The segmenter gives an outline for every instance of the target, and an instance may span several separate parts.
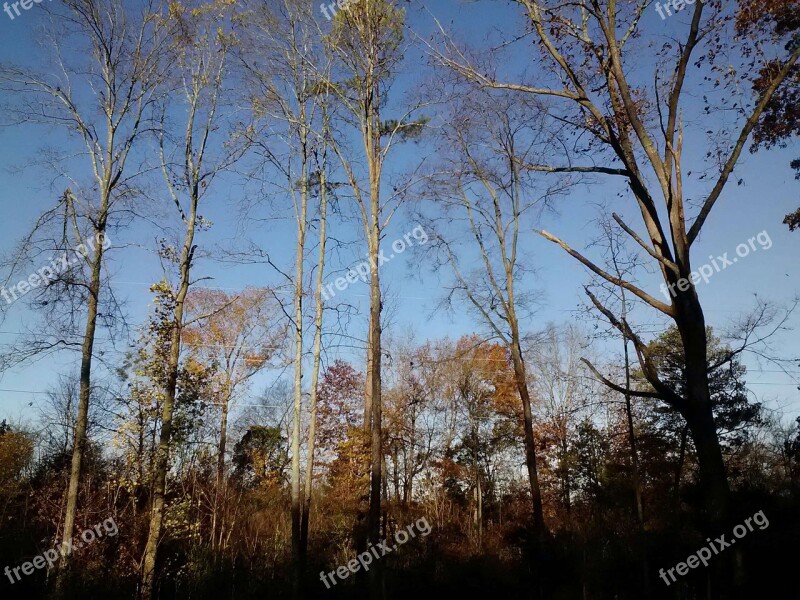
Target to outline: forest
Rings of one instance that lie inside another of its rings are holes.
[[[121,599],[500,597],[539,600],[799,598],[796,569],[800,536],[800,350],[799,346],[800,4],[793,0],[333,0],[22,0],[2,5],[0,36],[0,598]]]

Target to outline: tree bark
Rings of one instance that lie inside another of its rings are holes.
[[[307,133],[305,127],[305,111],[301,107],[300,122],[301,120],[300,143],[302,155],[301,176],[301,196],[299,210],[297,210],[297,242],[296,249],[294,314],[295,342],[294,375],[294,403],[293,410],[291,492],[292,552],[294,572],[293,579],[293,591],[295,599],[301,596],[301,583],[303,576],[301,561],[301,533],[302,510],[300,464],[300,437],[302,406],[303,347],[304,343],[303,316],[305,241],[307,226],[308,177]]]
[[[169,467],[169,459],[175,400],[176,396],[185,300],[190,286],[190,274],[194,250],[193,244],[197,211],[197,196],[192,201],[192,210],[187,223],[187,232],[181,256],[181,279],[176,301],[170,341],[170,346],[164,404],[162,408],[161,425],[158,448],[155,462],[153,502],[151,512],[149,533],[144,555],[140,592],[143,600],[149,600],[155,596],[156,584],[156,570],[157,552],[160,541],[166,501],[166,480]]]
[[[318,264],[315,295],[315,329],[313,353],[312,378],[310,393],[310,421],[309,425],[303,506],[301,518],[300,549],[301,566],[304,570],[307,558],[310,512],[311,506],[316,435],[318,388],[322,346],[322,333],[324,310],[324,301],[322,296],[327,235],[327,185],[326,174],[327,164],[324,152],[320,175],[320,226]]]
[[[83,462],[87,443],[88,420],[91,389],[91,373],[99,303],[106,222],[106,213],[108,206],[108,196],[105,196],[102,204],[101,215],[96,232],[95,256],[93,262],[90,282],[86,324],[82,348],[80,378],[80,394],[76,421],[72,456],[62,539],[62,560],[57,584],[57,588],[62,592],[68,568],[68,555],[66,551],[73,537]]]
[[[370,313],[370,386],[368,390],[368,403],[371,407],[371,466],[369,518],[368,523],[370,540],[374,545],[380,540],[381,485],[382,441],[381,363],[381,295],[377,259],[372,264],[370,296],[371,300]],[[374,250],[371,255],[377,258],[378,252],[377,214],[373,219],[375,235]]]
[[[382,438],[381,359],[381,314],[382,304],[378,262],[380,238],[378,194],[376,184],[373,188],[371,238],[371,250],[370,313],[369,349],[370,355],[369,366],[370,370],[367,402],[371,407],[371,453],[369,509],[367,525],[369,541],[376,547],[380,539],[380,528],[383,454]],[[374,600],[383,597],[383,571],[379,560],[374,568],[370,570],[371,593]]]
[[[543,544],[545,534],[542,501],[538,475],[536,450],[533,429],[531,402],[527,381],[525,366],[522,357],[518,336],[512,332],[512,359],[517,385],[523,408],[524,444],[531,497],[534,533],[538,544]]]
[[[212,547],[220,548],[222,543],[222,539],[224,532],[224,525],[220,522],[223,518],[220,514],[220,504],[224,502],[226,489],[225,472],[225,457],[227,437],[227,427],[230,397],[231,382],[229,378],[226,384],[222,402],[222,410],[220,426],[220,438],[218,444],[217,471],[216,477],[214,510],[212,520]],[[219,542],[217,542],[217,532],[219,529]]]
[[[700,474],[700,480],[706,513],[710,527],[716,529],[726,526],[728,518],[729,487],[728,480],[713,414],[708,378],[707,339],[704,316],[695,292],[691,290],[679,298],[675,305],[678,310],[678,324],[684,348],[687,400],[681,412],[687,423],[696,449]]]

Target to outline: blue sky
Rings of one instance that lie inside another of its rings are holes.
[[[785,303],[798,293],[800,233],[790,233],[782,222],[783,216],[798,207],[799,188],[787,163],[798,155],[798,147],[744,156],[734,180],[726,189],[695,247],[695,269],[710,255],[733,254],[737,245],[765,230],[774,244],[769,250],[759,249],[698,287],[709,324],[720,330],[753,305],[754,295]],[[29,166],[43,146],[70,144],[60,131],[42,129],[0,128],[0,251],[7,253],[28,229],[37,215],[51,204],[65,186],[35,166]],[[382,276],[388,287],[393,318],[390,334],[400,336],[413,330],[418,341],[447,335],[453,337],[481,329],[460,310],[453,315],[432,312],[441,296],[441,281],[422,266],[422,278],[409,275],[417,272],[414,252],[406,252],[385,265]],[[590,280],[586,271],[557,247],[531,232],[525,233],[524,250],[537,269],[535,279],[524,284],[544,292],[542,307],[526,326],[535,331],[550,322],[565,323],[579,320],[573,309],[583,301],[581,286]],[[245,190],[222,182],[203,213],[215,226],[201,238],[223,246],[248,236],[270,250],[288,267],[294,240],[292,215],[257,227],[243,223],[235,205]],[[589,222],[596,216],[595,203],[605,201],[639,231],[640,226],[630,195],[617,196],[619,182],[601,182],[579,188],[557,204],[557,212],[545,215],[540,225],[582,251],[597,232]],[[150,295],[147,288],[159,276],[158,264],[150,249],[155,232],[138,225],[114,242],[135,242],[141,246],[114,251],[111,267],[114,288],[126,301],[131,322],[138,323],[146,316]],[[462,40],[479,45],[488,34],[492,39],[515,37],[522,22],[511,18],[517,10],[505,1],[458,2],[435,0],[428,6]],[[29,420],[35,417],[29,405],[54,383],[59,373],[76,372],[76,356],[65,353],[57,358],[0,374],[0,419]],[[755,397],[772,408],[786,407],[787,416],[800,414],[800,365],[791,366],[792,375],[781,374],[776,366],[747,355],[748,383]],[[36,45],[36,32],[44,23],[41,9],[35,7],[13,21],[0,12],[0,62],[26,62],[46,68],[47,49]],[[199,273],[214,278],[202,285],[232,289],[275,284],[277,277],[264,266],[241,267],[204,261],[199,264]],[[33,318],[18,302],[0,327],[0,342],[10,342]],[[642,26],[656,38],[666,36],[682,26],[682,14],[663,21],[655,13],[647,15]],[[783,357],[800,357],[800,345],[795,331],[786,331],[772,339],[773,351]],[[395,89],[400,95],[413,90],[424,70],[414,67],[420,53],[416,48],[407,54],[408,72]],[[396,216],[385,239],[390,243],[412,229],[414,224],[402,213]],[[357,283],[336,295],[365,308],[367,285]],[[687,148],[698,148],[697,161],[704,150],[702,126],[687,129]],[[530,46],[524,42],[512,47],[516,57],[506,66],[510,72],[523,67]],[[412,145],[401,149],[395,157],[401,163],[412,163],[424,149]],[[431,23],[421,12],[413,12],[409,22],[422,34],[431,30]],[[637,321],[656,329],[660,320],[654,311],[636,310]],[[659,295],[657,279],[642,277],[642,282],[653,295]],[[690,181],[687,195],[701,195],[705,184]],[[349,249],[353,261],[364,254],[361,246]],[[358,239],[357,231],[351,228],[341,236]],[[787,324],[796,328],[800,323],[800,313]],[[341,356],[352,358],[352,350],[341,349]]]

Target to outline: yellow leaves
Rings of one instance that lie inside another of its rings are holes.
[[[330,483],[337,493],[355,499],[365,492],[369,484],[370,441],[367,433],[360,427],[348,427],[347,436],[337,444],[337,456],[330,466]]]
[[[184,330],[183,340],[191,355],[206,365],[218,365],[222,383],[226,381],[233,387],[266,366],[275,353],[282,339],[282,330],[275,327],[276,306],[271,302],[268,290],[252,288],[232,296],[218,290],[197,289],[191,292],[186,303],[187,313],[198,322]]]
[[[169,3],[168,8],[168,13],[169,17],[173,19],[182,18],[186,11],[186,7],[182,3],[173,1]]]
[[[192,505],[192,500],[190,496],[185,496],[169,504],[166,510],[164,520],[164,527],[169,532],[169,536],[174,539],[200,540],[201,529],[199,521],[195,517],[195,512]]]
[[[162,280],[157,283],[151,285],[149,289],[151,293],[157,294],[153,302],[159,303],[161,295],[172,295],[172,287],[164,280]]]
[[[8,431],[0,435],[0,485],[4,484],[19,477],[22,471],[27,467],[31,460],[33,455],[33,442],[29,437],[22,433],[12,431]]]

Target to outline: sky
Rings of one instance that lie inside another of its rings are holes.
[[[697,287],[709,324],[720,331],[753,306],[756,296],[785,304],[798,294],[800,233],[791,233],[781,220],[798,207],[798,184],[787,164],[798,155],[798,146],[744,156],[697,242],[693,261],[695,268],[726,252],[733,258],[738,245],[762,233],[772,242],[769,249],[760,247]],[[10,252],[43,210],[52,205],[66,185],[36,164],[46,146],[70,147],[62,131],[41,128],[0,127],[0,254]],[[462,309],[447,313],[436,310],[447,276],[431,273],[412,250],[398,255],[382,268],[391,316],[389,336],[402,337],[413,331],[418,342],[445,336],[453,338],[483,329]],[[584,300],[581,287],[591,280],[586,270],[557,247],[535,234],[531,229],[523,234],[523,253],[537,272],[522,284],[541,292],[541,306],[524,327],[535,332],[550,323],[589,325],[576,309]],[[236,209],[239,198],[254,191],[222,181],[203,215],[215,224],[204,238],[225,247],[247,238],[269,249],[280,263],[289,266],[294,239],[292,215],[287,213],[268,223],[254,223]],[[642,229],[629,194],[620,194],[619,183],[599,181],[577,188],[543,216],[538,225],[597,259],[596,251],[586,246],[598,233],[592,222],[597,215],[596,203],[607,203],[638,231]],[[110,269],[114,291],[126,300],[129,320],[136,325],[145,319],[151,298],[148,289],[158,275],[158,263],[152,251],[154,231],[137,225],[115,242]],[[523,25],[513,4],[500,0],[463,1],[433,0],[427,7],[462,41],[479,45],[488,37],[493,40],[515,38]],[[0,373],[0,419],[27,423],[36,417],[35,409],[61,374],[77,372],[77,356],[64,352],[53,358]],[[783,374],[776,365],[746,354],[747,382],[753,398],[793,419],[800,413],[800,361]],[[30,63],[46,70],[48,49],[36,43],[38,34],[47,22],[38,4],[12,21],[5,13],[0,13],[0,63]],[[236,291],[244,287],[275,285],[276,275],[263,265],[240,266],[204,260],[199,263],[199,274],[211,278],[200,285]],[[800,357],[800,343],[796,330],[800,320],[798,312],[771,341],[772,352],[784,358]],[[18,302],[0,325],[0,343],[10,343],[37,320]],[[419,48],[407,53],[406,73],[394,90],[400,96],[413,91],[424,71]],[[684,25],[682,14],[663,20],[651,11],[641,25],[657,39],[667,38]],[[409,211],[398,213],[385,237],[388,244],[414,229]],[[368,290],[366,284],[357,283],[336,294],[365,310]],[[507,72],[523,69],[530,46],[524,40],[511,47]],[[423,37],[432,31],[430,16],[421,10],[410,10],[409,24]],[[664,322],[650,309],[636,309],[634,321],[655,332]],[[687,129],[687,147],[705,151],[703,125],[694,122]],[[430,150],[412,144],[399,150],[394,159],[410,165]],[[653,295],[660,296],[656,277],[644,275],[640,281]],[[129,349],[123,343],[115,350],[103,344],[106,359]],[[346,249],[353,262],[365,253],[359,245]],[[692,181],[686,195],[701,194],[705,184]],[[342,347],[327,354],[353,359],[353,351]],[[686,164],[703,160],[687,151]],[[266,385],[268,377],[255,383],[254,394]],[[687,90],[688,103],[699,102],[696,94]],[[341,235],[358,240],[354,230]],[[0,97],[0,105],[13,100]]]

